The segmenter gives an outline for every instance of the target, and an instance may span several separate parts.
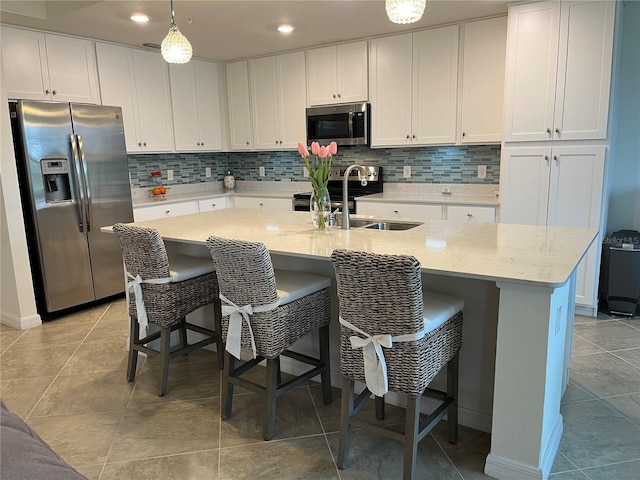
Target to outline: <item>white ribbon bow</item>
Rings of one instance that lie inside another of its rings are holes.
[[[265,312],[273,310],[281,304],[279,299],[275,302],[267,305],[253,306],[249,304],[242,306],[238,306],[223,295],[219,294],[220,301],[227,305],[221,306],[222,316],[230,316],[226,344],[225,349],[236,358],[240,360],[241,348],[241,341],[242,325],[244,320],[248,328],[253,356],[256,359],[256,348],[255,341],[249,317],[255,313]]]
[[[339,317],[340,324],[366,337],[351,336],[350,339],[352,349],[362,348],[363,352],[364,368],[366,385],[370,392],[377,396],[384,396],[388,391],[388,386],[387,367],[382,348],[392,348],[394,342],[399,342],[416,341],[422,339],[426,333],[424,329],[416,333],[393,336],[389,334],[370,335],[360,329],[341,317]]]
[[[153,284],[163,284],[170,283],[172,280],[171,276],[159,279],[148,279],[144,280],[138,275],[134,276],[127,271],[126,275],[133,280],[127,283],[127,289],[135,294],[137,319],[140,326],[143,327],[148,327],[148,318],[143,298],[141,285],[142,283]]]

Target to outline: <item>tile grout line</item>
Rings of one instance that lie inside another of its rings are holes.
[[[460,476],[461,479],[464,480],[464,477],[458,468],[453,461],[446,452],[440,443],[430,430],[428,434],[434,441],[438,447],[449,461],[456,471]]]
[[[321,427],[322,433],[335,469],[339,480],[342,478],[338,467],[337,466],[337,462],[333,453],[331,449],[325,428],[321,418],[315,401],[312,394],[311,389],[308,382],[306,382],[306,387],[310,396],[312,404],[316,413],[319,423]],[[332,403],[334,401],[332,397]]]

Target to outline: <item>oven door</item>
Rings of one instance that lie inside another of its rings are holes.
[[[292,211],[310,211],[310,202],[311,194],[295,194],[292,199]]]

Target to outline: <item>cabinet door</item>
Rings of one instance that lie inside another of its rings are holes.
[[[588,228],[599,229],[602,209],[605,163],[605,147],[586,147],[582,146],[568,147],[554,147],[551,168],[551,175],[547,224],[552,226]],[[596,242],[579,265],[576,275],[576,303],[589,306],[597,306],[596,290],[599,264],[598,260],[600,244]]]
[[[142,144],[140,140],[139,125],[132,49],[108,44],[96,43],[96,49],[98,69],[100,80],[100,89],[103,105],[121,106],[122,111],[127,153],[142,151]]]
[[[452,221],[464,222],[495,223],[495,214],[496,210],[494,207],[472,206],[462,206],[464,205],[453,206],[449,205],[447,208],[447,220]]]
[[[455,25],[450,27],[436,28],[427,30],[413,34],[413,52],[412,143],[420,145],[456,143],[457,106],[458,74],[458,47],[459,27]]]
[[[337,99],[338,103],[350,103],[367,101],[368,97],[368,76],[367,45],[366,41],[337,45]]]
[[[229,110],[230,150],[251,150],[253,147],[251,131],[251,121],[249,87],[248,64],[245,60],[238,62],[234,62],[226,64],[227,78],[227,86]]]
[[[57,35],[45,34],[50,85],[53,101],[78,102],[96,104],[100,104],[100,100],[95,53],[93,42],[81,39]]]
[[[233,200],[234,207],[239,208],[263,208],[267,210],[275,210],[284,211],[292,209],[292,203],[291,199],[283,198],[255,197],[244,197],[236,196]]]
[[[507,21],[507,16],[493,19],[467,23],[464,26],[464,45],[463,52],[460,136],[460,143],[477,143],[500,142],[502,138],[504,115],[503,108]]]
[[[218,151],[222,150],[222,136],[221,113],[219,90],[218,64],[212,62],[196,61],[194,63],[196,94],[196,102],[199,131],[200,146],[201,150],[212,151]]]
[[[553,124],[560,13],[560,1],[547,1],[511,6],[509,9],[505,95],[506,100],[505,111],[505,141],[549,140],[552,138]]]
[[[194,60],[184,65],[173,64],[169,66],[171,89],[171,95],[176,151],[220,150],[222,147],[220,117],[220,107],[218,93],[217,65],[214,63]]]
[[[533,147],[529,148],[503,148],[501,159],[500,194],[500,222],[504,223],[538,225],[546,225],[547,219],[547,212],[551,155],[551,149],[544,147]]]
[[[310,105],[323,105],[336,103],[338,100],[337,95],[338,91],[337,80],[337,46],[330,46],[321,48],[313,49],[307,51],[308,76],[308,96]]]
[[[560,29],[560,35],[554,129],[554,138],[566,140],[589,139],[606,139],[612,59],[615,8],[615,2],[583,1],[583,2],[562,2]]]
[[[254,146],[256,150],[277,150],[281,140],[277,123],[278,111],[277,63],[275,56],[249,60],[253,120]]]
[[[145,152],[169,152],[173,150],[173,135],[172,130],[168,72],[167,64],[159,53],[133,49],[134,70],[140,129],[140,141]]]
[[[371,100],[371,127],[372,135],[371,142],[372,146],[402,146],[411,144],[412,66],[412,34],[396,35],[372,40],[370,44]]]
[[[306,69],[304,52],[296,52],[277,56],[277,97],[279,136],[279,149],[297,149],[297,143],[306,141],[306,117],[305,113],[306,103]]]
[[[2,61],[4,73],[3,82],[9,99],[49,100],[51,96],[50,92],[45,40],[44,34],[37,32],[7,27],[3,25],[1,31],[1,43]]]
[[[169,69],[171,96],[173,124],[173,128],[175,139],[175,147],[176,151],[191,151],[200,150],[200,143],[197,111],[198,113],[197,103],[194,64],[195,60],[185,64],[173,64],[169,65]]]

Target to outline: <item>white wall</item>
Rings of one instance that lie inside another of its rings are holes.
[[[626,1],[622,10],[622,25],[620,65],[618,80],[618,109],[614,111],[612,120],[617,127],[612,146],[612,170],[610,179],[607,234],[622,229],[640,230],[640,46],[640,1]]]
[[[0,71],[0,230],[1,247],[0,252],[0,322],[21,329],[42,324],[36,308],[23,219],[17,175],[6,92],[3,86],[3,72]]]

